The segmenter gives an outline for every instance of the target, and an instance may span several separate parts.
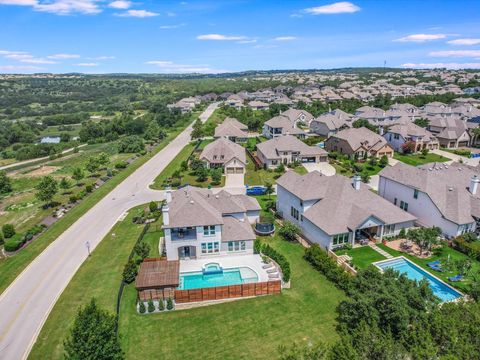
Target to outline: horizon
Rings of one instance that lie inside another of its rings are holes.
[[[301,1],[280,3],[270,0],[258,3],[251,0],[219,1],[166,1],[161,3],[151,0],[140,2],[125,0],[0,0],[0,21],[4,30],[0,35],[0,74],[31,74],[40,73],[63,74],[73,73],[90,74],[220,74],[252,71],[311,70],[329,70],[349,68],[381,68],[404,69],[480,69],[480,2],[471,0],[449,1],[393,1],[383,2],[367,0],[351,1]]]

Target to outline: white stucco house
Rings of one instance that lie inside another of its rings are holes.
[[[384,236],[397,234],[403,229],[413,227],[416,217],[390,203],[374,193],[356,177],[352,180],[341,175],[323,176],[317,171],[302,175],[289,171],[277,180],[277,209],[283,218],[296,224],[300,227],[303,234],[310,242],[319,244],[322,248],[331,249],[342,246],[348,243],[353,244],[364,239],[380,239]]]
[[[466,233],[479,230],[480,208],[480,201],[478,187],[480,180],[480,169],[458,163],[453,163],[449,165],[438,163],[427,164],[420,167],[413,167],[400,162],[394,166],[383,169],[380,173],[378,191],[379,195],[395,205],[407,211],[416,217],[421,225],[430,227],[435,226],[439,227],[444,235],[450,238]]]
[[[215,194],[210,190],[188,186],[173,192],[169,189],[166,190],[166,204],[162,207],[165,245],[167,260],[190,259],[247,254],[253,254],[253,243],[256,237],[251,225],[259,219],[261,208],[256,199],[245,195],[233,195],[225,191]]]

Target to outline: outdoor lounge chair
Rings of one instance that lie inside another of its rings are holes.
[[[273,267],[274,265],[271,263],[269,263],[262,266],[263,269],[268,269]]]
[[[431,262],[427,264],[429,267],[433,266],[437,266],[441,265],[441,262],[438,260]]]
[[[440,265],[433,265],[427,264],[430,268],[434,270],[439,272],[443,272],[444,271],[441,267]]]
[[[452,282],[458,282],[462,280],[463,279],[463,275],[459,274],[460,275],[457,275],[453,277],[448,277],[448,280]]]

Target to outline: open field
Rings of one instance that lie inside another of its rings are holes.
[[[335,308],[345,295],[303,259],[304,248],[300,244],[287,242],[276,237],[262,239],[287,257],[292,267],[292,289],[284,290],[281,295],[260,297],[235,301],[206,307],[142,316],[135,312],[136,291],[132,285],[128,286],[122,300],[120,320],[120,333],[122,345],[128,359],[206,359],[274,359],[279,345],[288,345],[295,341],[303,344],[319,340],[331,343],[337,340],[338,336],[335,330],[336,320]]]
[[[73,124],[69,125],[59,125],[49,126],[40,132],[40,136],[42,137],[51,136],[59,136],[63,134],[67,134],[71,137],[74,137],[79,135],[80,127],[81,129],[81,124]],[[69,129],[67,130],[60,130],[63,128],[61,127]]]

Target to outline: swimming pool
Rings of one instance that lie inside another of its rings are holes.
[[[237,285],[247,283],[258,282],[258,275],[251,269],[247,267],[242,267],[236,268],[223,269],[223,272],[219,273],[205,274],[201,271],[197,272],[180,273],[180,281],[179,290],[186,290],[204,288],[233,285]]]
[[[452,301],[463,296],[462,294],[420,267],[403,257],[397,257],[397,258],[381,261],[373,264],[382,270],[390,268],[405,274],[410,279],[419,281],[423,279],[426,279],[435,296],[439,297],[444,302]]]

